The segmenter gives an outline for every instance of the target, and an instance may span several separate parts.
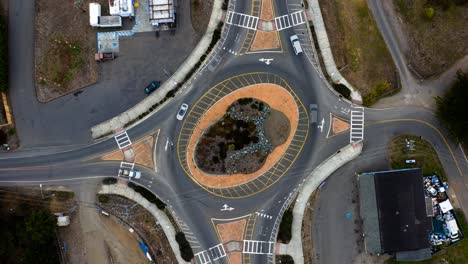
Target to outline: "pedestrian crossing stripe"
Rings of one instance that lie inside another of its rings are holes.
[[[238,26],[244,28],[255,30],[257,29],[259,21],[259,17],[257,17],[245,14],[235,12],[231,11],[228,11],[228,13],[226,17],[226,23],[232,25]]]
[[[299,25],[306,23],[305,13],[301,10],[302,11],[297,11],[290,14],[285,15],[277,17],[274,18],[275,22],[276,30],[279,31]]]

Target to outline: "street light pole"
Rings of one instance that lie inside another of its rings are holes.
[[[41,192],[42,200],[44,198],[43,194],[42,185],[43,184],[39,184]]]

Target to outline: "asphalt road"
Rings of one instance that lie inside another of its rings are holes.
[[[288,196],[297,190],[303,179],[322,161],[349,142],[349,134],[327,138],[327,129],[330,124],[330,113],[348,119],[351,105],[337,97],[328,88],[305,56],[295,56],[290,47],[289,36],[295,34],[294,29],[290,28],[280,32],[283,48],[283,53],[270,53],[235,55],[221,48],[218,52],[221,62],[211,70],[207,66],[190,88],[183,91],[141,123],[127,130],[132,142],[161,128],[157,149],[157,172],[138,166],[143,175],[137,182],[163,199],[195,236],[197,241],[191,243],[196,254],[220,243],[211,223],[212,218],[227,219],[261,212],[274,218],[279,217],[280,209]],[[187,176],[181,167],[174,148],[164,149],[167,138],[176,143],[182,124],[174,118],[181,103],[186,102],[191,106],[210,88],[221,81],[236,75],[250,72],[268,72],[283,78],[292,88],[306,107],[313,102],[319,105],[319,119],[325,121],[323,132],[314,125],[310,126],[305,145],[292,167],[276,184],[265,190],[246,198],[234,199],[221,198],[203,190]],[[346,203],[340,204],[341,199],[352,200],[352,196],[346,193],[343,184],[350,181],[357,169],[366,171],[386,158],[386,147],[383,142],[398,134],[411,133],[422,136],[435,145],[452,185],[459,186],[456,192],[466,213],[466,178],[467,166],[460,153],[452,144],[446,142],[437,131],[443,131],[431,113],[417,106],[382,110],[366,109],[365,147],[362,156],[334,174],[322,192],[324,199],[319,201],[323,229],[333,234],[332,242],[351,244],[339,235],[339,231],[352,235],[352,225],[347,221],[342,221],[342,213],[347,210],[356,210],[355,207],[346,207]],[[11,153],[0,156],[0,182],[7,184],[64,184],[82,179],[115,176],[119,166],[119,162],[104,162],[97,159],[101,154],[117,149],[115,138],[111,137],[89,145],[60,151],[54,150]],[[319,233],[317,247],[321,250],[320,259],[327,263],[337,263],[346,256],[355,254],[356,249],[345,250],[336,260],[329,256],[337,247],[328,240],[326,233]],[[274,221],[258,217],[252,240],[269,241],[273,228]],[[231,27],[225,43],[238,50],[247,30]],[[234,10],[243,13],[250,13],[250,3],[238,0]],[[287,14],[287,7],[283,1],[276,1],[276,14]],[[253,263],[265,263],[270,259],[265,255],[253,255]],[[268,66],[258,59],[267,57],[275,60]],[[230,212],[220,210],[224,203],[236,209]],[[41,124],[44,130],[50,129],[51,125]],[[22,6],[16,5],[14,11]]]

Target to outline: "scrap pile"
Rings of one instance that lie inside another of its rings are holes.
[[[459,241],[463,236],[459,228],[452,205],[446,193],[446,189],[448,188],[448,184],[440,180],[439,176],[435,175],[432,176],[424,177],[424,188],[426,197],[432,200],[433,218],[433,230],[430,236],[431,244],[437,246],[444,244],[449,245]]]

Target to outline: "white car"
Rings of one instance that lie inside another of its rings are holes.
[[[303,52],[302,49],[299,39],[297,35],[292,35],[291,37],[290,35],[290,40],[292,44],[295,54],[298,55],[302,53]]]
[[[406,160],[405,163],[408,164],[415,164],[416,162],[417,161],[413,159],[411,160]]]
[[[141,173],[140,171],[132,170],[131,170],[129,174],[129,178],[133,178],[137,179],[141,178]]]
[[[185,103],[183,103],[180,108],[177,114],[176,119],[182,121],[188,109],[188,105]]]
[[[126,177],[138,179],[141,178],[141,172],[136,170],[130,169],[119,169],[119,176],[126,176]]]

